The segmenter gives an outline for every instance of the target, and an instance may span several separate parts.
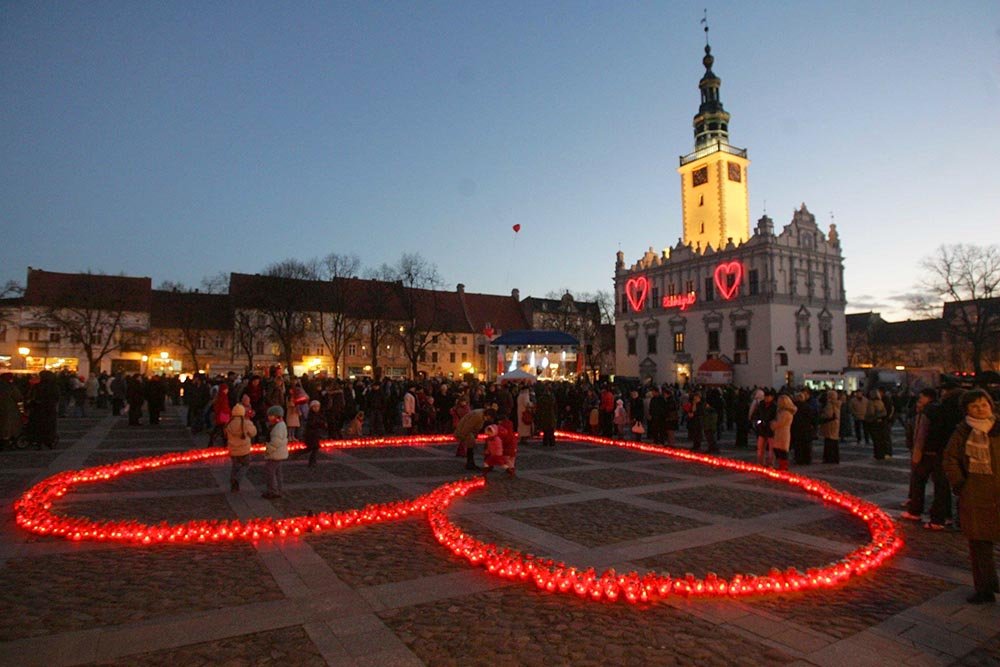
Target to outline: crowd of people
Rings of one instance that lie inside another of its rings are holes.
[[[1000,434],[990,393],[951,386],[924,389],[915,395],[878,388],[850,393],[834,390],[678,386],[594,384],[583,382],[497,383],[434,378],[418,381],[364,378],[346,381],[321,374],[290,378],[274,368],[267,374],[167,377],[119,373],[78,377],[75,373],[43,371],[30,379],[5,374],[0,381],[0,444],[17,440],[51,449],[57,441],[56,419],[110,408],[112,415],[127,415],[129,426],[157,425],[168,402],[186,407],[186,424],[194,434],[207,434],[209,446],[227,446],[231,459],[231,491],[238,492],[250,463],[251,444],[265,444],[266,498],[280,498],[282,491],[281,462],[289,458],[288,441],[303,441],[308,466],[316,466],[321,440],[395,434],[453,434],[466,468],[487,473],[498,467],[515,477],[518,446],[537,435],[543,446],[554,447],[556,429],[588,433],[606,438],[640,440],[675,448],[683,438],[691,450],[718,454],[722,437],[736,448],[755,450],[757,464],[783,470],[812,464],[817,439],[822,441],[821,462],[839,464],[841,441],[871,448],[872,458],[881,461],[894,456],[893,426],[900,425],[911,463],[911,480],[902,520],[921,522],[927,530],[943,530],[955,521],[969,540],[976,591],[970,602],[991,602],[998,591],[992,544],[1000,539]],[[485,435],[482,468],[475,461],[479,435]],[[932,500],[928,509],[925,498],[928,481],[932,486]]]

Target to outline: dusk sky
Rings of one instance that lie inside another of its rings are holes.
[[[733,145],[748,148],[752,224],[766,211],[780,229],[804,201],[825,231],[833,215],[842,239],[849,313],[876,308],[892,319],[920,276],[919,260],[947,243],[1000,244],[1000,4],[994,0],[955,2],[532,2],[107,2],[0,2],[0,280],[25,280],[26,267],[143,275],[197,286],[203,276],[225,271],[255,273],[276,260],[357,253],[366,267],[394,261],[404,252],[417,252],[436,264],[448,287],[464,282],[468,291],[542,296],[553,290],[611,291],[616,250],[631,264],[647,249],[674,245],[682,233],[678,157],[693,150],[692,118],[698,108],[704,37],[699,23],[705,6]]]

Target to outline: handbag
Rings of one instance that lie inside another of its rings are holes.
[[[646,430],[641,422],[637,420],[632,424],[631,430],[634,434],[638,434],[640,435],[645,434]]]

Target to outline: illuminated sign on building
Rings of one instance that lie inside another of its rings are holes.
[[[633,312],[638,312],[642,310],[649,291],[649,280],[644,276],[637,276],[639,277],[630,278],[626,283],[625,291],[628,302]]]
[[[666,296],[662,300],[662,308],[672,308],[676,307],[683,311],[689,306],[693,305],[696,301],[696,293],[692,291],[685,294],[673,295]]]
[[[725,300],[731,300],[737,293],[743,277],[743,269],[742,264],[738,261],[731,261],[731,262],[719,264],[716,268],[714,274],[714,282],[718,290],[721,297]]]

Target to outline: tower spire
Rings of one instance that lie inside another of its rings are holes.
[[[711,69],[714,62],[709,41],[709,29],[706,9],[701,22],[704,26],[704,30],[706,39],[705,52],[702,62],[706,69],[705,73],[699,83],[699,87],[701,91],[701,102],[698,113],[693,120],[695,140],[695,150],[717,143],[728,144],[728,124],[730,116],[724,109],[720,98],[719,91],[721,81]]]

